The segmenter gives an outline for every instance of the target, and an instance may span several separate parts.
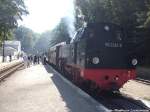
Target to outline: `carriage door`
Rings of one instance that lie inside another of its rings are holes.
[[[74,57],[73,61],[74,59],[74,64],[78,63],[77,62],[77,42],[76,42],[73,44],[73,49],[74,55],[73,59]]]

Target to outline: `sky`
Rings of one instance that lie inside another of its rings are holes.
[[[66,16],[71,19],[73,18],[74,9],[73,6],[73,0],[25,0],[25,3],[30,14],[26,16],[23,17],[23,21],[21,23],[19,20],[19,25],[23,25],[31,29],[35,32],[40,33],[42,33],[48,30],[52,30],[60,21],[61,18]]]

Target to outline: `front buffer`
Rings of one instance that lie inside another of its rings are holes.
[[[82,69],[80,74],[81,76],[84,80],[92,82],[95,86],[96,89],[97,87],[101,89],[102,90],[115,91],[120,89],[118,88],[121,88],[128,80],[135,79],[136,76],[135,69]]]

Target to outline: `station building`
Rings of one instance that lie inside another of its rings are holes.
[[[15,57],[16,59],[18,55],[19,56],[21,53],[21,42],[19,41],[4,41],[4,54],[6,58],[11,55],[14,60]],[[3,53],[3,49],[1,47],[0,52],[1,57],[0,55],[1,58],[2,58]],[[3,59],[1,59],[1,60],[2,60]]]

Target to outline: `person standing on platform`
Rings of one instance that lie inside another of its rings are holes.
[[[34,64],[37,64],[37,56],[35,54],[34,59]]]
[[[40,63],[40,58],[41,57],[37,56],[37,61],[39,65]]]
[[[45,66],[46,64],[46,58],[45,54],[43,58],[44,64]]]
[[[9,58],[9,62],[13,61],[12,60],[12,57],[10,53]]]
[[[33,56],[31,54],[31,64],[33,64]]]
[[[30,67],[30,56],[26,57],[28,58],[27,62],[27,66]]]
[[[23,57],[25,69],[26,68],[28,67],[28,58],[25,54]]]

